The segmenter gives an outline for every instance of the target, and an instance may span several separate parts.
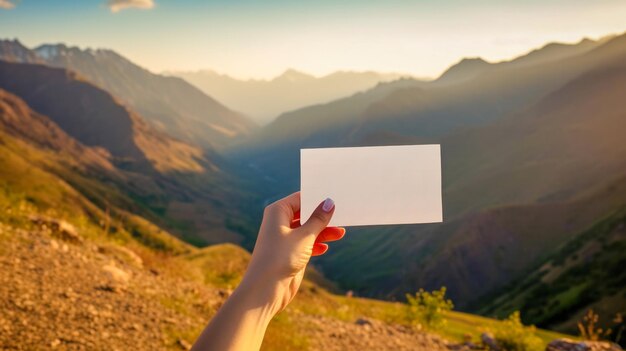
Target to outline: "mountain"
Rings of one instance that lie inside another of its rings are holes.
[[[232,111],[194,87],[181,79],[154,74],[136,65],[113,51],[101,49],[95,50],[90,49],[82,50],[76,47],[69,47],[62,44],[43,45],[29,51],[28,57],[36,57],[47,64],[56,67],[65,68],[78,73],[96,85],[108,91],[141,115],[155,127],[181,140],[209,149],[220,148],[234,139],[246,135],[255,128],[255,124],[240,114]],[[22,62],[21,56],[10,55],[18,46],[22,52],[24,47],[18,42],[2,41],[0,55],[0,59]]]
[[[362,118],[363,122],[352,133],[353,139],[357,140],[366,136],[370,133],[385,131],[427,138],[437,138],[463,128],[470,128],[490,123],[534,104],[547,95],[581,74],[605,66],[624,58],[626,49],[624,44],[626,36],[623,35],[603,43],[589,51],[562,59],[545,61],[532,65],[518,65],[514,59],[509,63],[496,65],[479,76],[464,83],[421,89],[398,91],[372,104]],[[396,107],[396,100],[406,101]]]
[[[559,209],[560,203],[573,201],[584,193],[626,173],[626,146],[623,141],[625,115],[620,107],[625,97],[622,87],[626,82],[626,60],[617,60],[615,64],[583,75],[546,97],[532,108],[484,127],[457,133],[441,139],[443,159],[445,224],[439,225],[412,226],[390,229],[363,229],[355,239],[329,254],[326,273],[334,280],[348,282],[347,287],[362,289],[375,286],[373,293],[384,295],[397,287],[447,285],[458,306],[463,307],[491,290],[499,288],[534,265],[570,235],[576,234],[597,219],[624,205],[624,196],[584,202],[591,208],[569,205],[564,209]],[[503,206],[537,206],[547,204],[530,212],[524,207],[514,207],[510,210],[497,210]],[[355,276],[348,272],[347,262],[365,273]],[[537,213],[548,213],[546,220],[539,220]],[[573,219],[564,216],[586,222],[572,227]],[[547,222],[558,218],[565,218],[559,222]],[[495,221],[494,214],[505,218]],[[484,222],[475,222],[484,215]],[[365,258],[363,252],[373,253]],[[561,217],[550,217],[561,212]]]
[[[225,152],[226,156],[230,159],[248,166],[244,171],[258,170],[262,173],[261,177],[266,177],[274,182],[283,184],[290,190],[296,189],[299,185],[299,149],[303,147],[339,146],[347,144],[342,141],[359,122],[359,118],[366,110],[371,103],[380,99],[397,90],[423,86],[426,82],[408,78],[386,83],[380,83],[373,89],[325,104],[306,107],[296,111],[284,113],[268,125],[253,134],[240,145],[228,148]],[[279,162],[283,162],[289,167],[279,167]]]
[[[312,147],[361,145],[374,134],[404,135],[423,140],[432,140],[462,128],[469,128],[488,123],[532,104],[584,71],[599,67],[620,57],[622,49],[618,43],[614,45],[604,41],[596,46],[582,42],[576,45],[563,46],[561,50],[553,50],[551,45],[543,48],[547,53],[534,52],[533,57],[542,57],[538,64],[531,65],[527,55],[520,57],[521,64],[515,59],[505,63],[489,64],[482,61],[465,60],[470,64],[475,61],[486,70],[470,81],[462,79],[465,73],[457,76],[460,80],[454,83],[454,75],[444,75],[446,83],[403,80],[382,84],[366,92],[325,104],[312,106],[284,114],[249,138],[243,144],[231,150],[233,156],[247,163],[250,159],[257,168],[264,169],[274,178],[289,182],[291,178],[283,175],[286,162],[297,168],[298,150],[303,147]],[[462,69],[452,67],[451,72]]]
[[[558,61],[566,58],[583,54],[593,49],[603,43],[611,39],[611,37],[606,37],[597,41],[591,40],[586,38],[575,44],[560,43],[550,43],[540,48],[531,51],[512,60],[494,63],[490,63],[479,57],[475,58],[465,58],[452,66],[433,82],[438,85],[443,85],[453,83],[458,83],[475,78],[485,73],[489,70],[495,68],[515,66],[517,68],[541,64]]]
[[[525,277],[528,271],[541,265],[545,258],[556,254],[569,242],[576,241],[589,228],[626,206],[626,182],[623,178],[597,186],[571,201],[548,203],[504,206],[485,210],[449,224],[436,230],[432,235],[442,235],[446,237],[443,245],[436,253],[413,261],[407,270],[410,277],[397,287],[398,291],[419,282],[427,287],[446,285],[452,297],[456,297],[460,308],[489,304],[498,291],[510,292],[510,286],[522,286],[515,283],[516,279]],[[543,322],[532,318],[526,306],[540,306],[539,304],[518,305],[516,310],[521,310],[526,322],[535,324]],[[616,309],[612,311],[605,311],[604,315],[613,315],[620,311]],[[576,307],[584,312],[590,304]],[[422,250],[417,244],[411,251]],[[504,317],[507,313],[499,313],[498,317]],[[575,255],[567,254],[560,257],[570,257]],[[594,299],[599,300],[606,296],[598,296]],[[616,238],[616,243],[626,238]],[[598,252],[601,260],[604,253]],[[508,309],[509,314],[515,310]],[[576,331],[570,328],[569,332]]]
[[[230,171],[228,163],[215,153],[173,138],[153,127],[138,114],[120,102],[113,96],[74,72],[39,64],[25,64],[0,61],[0,88],[19,96],[37,112],[48,117],[67,134],[82,144],[93,148],[115,166],[117,178],[106,181],[113,181],[120,190],[131,195],[136,203],[144,207],[144,215],[189,241],[199,245],[227,241],[240,243],[244,241],[254,240],[253,233],[243,233],[246,222],[251,220],[252,212],[241,207],[252,201],[250,187]],[[99,171],[91,176],[101,177]]]
[[[160,172],[201,172],[213,166],[203,159],[202,151],[171,138],[149,126],[137,115],[118,102],[108,93],[86,81],[79,76],[63,69],[57,69],[37,64],[22,64],[0,61],[0,87],[20,96],[30,105],[38,111],[50,117],[70,135],[86,145],[102,147],[112,155],[118,165],[133,169],[152,168]]]
[[[240,80],[208,70],[191,72],[171,72],[167,73],[184,79],[201,89],[207,94],[214,97],[228,105],[252,118],[259,124],[266,124],[282,113],[306,106],[323,103],[347,96],[372,87],[381,82],[394,80],[399,78],[400,74],[383,74],[375,72],[360,72],[340,71],[319,78],[295,70],[289,69],[282,74],[270,80]]]
[[[513,60],[498,63],[504,65],[514,65],[519,66],[540,64],[552,61],[557,61],[569,57],[583,54],[591,50],[613,38],[613,36],[608,36],[595,41],[587,38],[585,38],[576,44],[558,43],[549,43],[542,47],[534,50]]]
[[[121,176],[129,172],[115,168],[101,148],[84,145],[65,132],[48,117],[33,110],[26,102],[15,95],[0,89],[0,259],[0,307],[4,313],[0,319],[0,345],[13,349],[68,348],[156,350],[188,348],[240,280],[251,255],[236,245],[224,244],[199,249],[181,241],[148,217],[132,196],[119,190],[109,177],[114,173]],[[451,311],[444,315],[449,321],[445,327],[427,331],[410,327],[405,304],[336,295],[323,288],[327,283],[312,269],[308,269],[298,296],[288,308],[271,322],[262,346],[264,350],[323,350],[331,347],[385,349],[391,344],[403,349],[434,350],[447,350],[464,341],[467,335],[477,341],[481,332],[507,327],[503,322]],[[538,330],[531,333],[544,343],[564,335]]]
[[[464,58],[458,63],[452,66],[444,72],[441,76],[437,78],[437,83],[443,85],[452,83],[452,84],[470,80],[484,73],[492,67],[492,65],[481,58]]]
[[[626,280],[623,267],[626,262],[624,254],[626,242],[626,233],[624,229],[626,224],[625,206],[602,218],[549,255],[536,267],[492,295],[492,299],[483,301],[482,313],[492,315],[503,315],[512,310],[522,310],[525,316],[525,321],[555,330],[566,331],[577,331],[577,324],[590,308],[600,315],[599,325],[610,325],[614,316],[624,310],[626,303],[624,288]]]
[[[27,48],[23,45],[16,39],[12,40],[0,40],[0,58],[4,60],[13,62],[34,63],[43,63],[43,60],[35,53],[31,50]]]
[[[47,117],[35,112],[22,100],[7,91],[0,89],[0,124],[2,128],[2,133],[24,141],[42,149],[48,150],[55,153],[62,152],[70,159],[81,161],[76,166],[85,171],[96,171],[114,176],[114,167],[109,158],[109,154],[99,149],[86,147],[72,138]]]

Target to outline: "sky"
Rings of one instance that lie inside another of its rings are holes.
[[[31,48],[43,43],[64,43],[81,47],[113,49],[138,64],[153,71],[210,69],[239,78],[270,78],[292,68],[319,76],[339,70],[394,72],[426,78],[436,77],[452,64],[464,57],[481,57],[489,61],[499,61],[514,57],[553,41],[576,42],[585,37],[596,39],[609,34],[626,32],[626,0],[531,0],[520,1],[502,0],[321,0],[313,1],[277,0],[0,0],[0,38],[18,39]]]

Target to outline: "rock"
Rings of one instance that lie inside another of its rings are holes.
[[[106,284],[102,285],[96,286],[96,290],[99,290],[107,292],[115,293],[119,293],[124,291],[124,289],[122,286],[111,284]]]
[[[134,266],[139,268],[143,268],[143,260],[133,251],[125,247],[121,246],[108,245],[106,246],[98,246],[98,252],[104,254],[118,258],[120,261],[128,263]]]
[[[361,317],[355,321],[355,324],[362,326],[368,325],[371,326],[372,324],[372,322],[365,318]]]
[[[500,349],[495,338],[492,334],[488,333],[482,333],[481,336],[481,340],[484,345],[490,350],[498,351]]]
[[[610,342],[590,341],[577,341],[565,338],[561,339],[554,340],[548,344],[545,351],[620,351],[623,349],[621,347],[615,344]]]
[[[130,279],[130,274],[123,270],[111,264],[109,264],[102,267],[102,268],[109,276],[113,281],[120,283],[127,283]]]
[[[51,234],[57,237],[62,240],[78,244],[83,242],[82,238],[77,232],[74,226],[67,222],[62,220],[40,216],[30,216],[30,221],[39,226],[44,230],[48,230],[49,228]]]

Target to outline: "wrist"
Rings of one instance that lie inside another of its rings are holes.
[[[252,307],[258,308],[262,311],[264,315],[270,319],[284,308],[284,303],[283,299],[286,290],[289,286],[288,279],[278,279],[268,271],[258,270],[250,267],[244,276],[241,282],[233,294],[238,294]]]

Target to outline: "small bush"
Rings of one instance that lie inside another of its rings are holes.
[[[607,339],[607,341],[612,331],[611,329],[603,330],[602,328],[596,327],[597,322],[598,324],[599,316],[591,309],[589,309],[583,318],[583,320],[577,323],[581,338],[585,340],[597,341]]]
[[[446,324],[445,313],[452,310],[453,304],[451,300],[445,298],[446,288],[442,287],[440,290],[436,290],[432,292],[427,292],[421,289],[414,295],[408,294],[406,296],[408,304],[407,311],[407,319],[411,324],[418,325],[422,324],[429,328],[436,329],[443,328]]]
[[[543,350],[544,346],[542,341],[535,333],[535,326],[525,326],[522,324],[519,311],[516,311],[507,318],[498,324],[494,333],[495,338],[498,345],[502,351],[538,351]]]

